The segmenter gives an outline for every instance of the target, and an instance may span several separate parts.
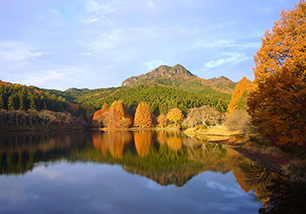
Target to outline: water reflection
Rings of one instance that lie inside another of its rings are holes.
[[[0,154],[0,170],[1,174],[9,175],[14,174],[23,174],[28,171],[33,169],[35,163],[42,162],[50,162],[60,160],[79,150],[84,148],[88,144],[92,144],[87,134],[81,133],[68,134],[62,133],[47,133],[42,132],[38,133],[0,133],[0,147],[1,145]]]
[[[179,187],[183,186],[196,175],[207,171],[224,173],[233,172],[237,182],[246,193],[254,192],[256,200],[263,202],[263,208],[258,211],[262,213],[306,213],[305,202],[306,198],[305,171],[305,163],[294,163],[287,165],[283,175],[274,173],[242,156],[228,146],[199,142],[193,139],[182,136],[180,132],[113,132],[87,133],[0,133],[1,146],[0,155],[0,175],[14,175],[23,174],[34,169],[37,163],[42,162],[48,163],[63,160],[70,162],[78,161],[113,164],[119,165],[127,172],[144,176],[162,186],[173,184]]]
[[[146,157],[148,154],[152,141],[152,132],[144,131],[142,132],[134,132],[134,139],[135,145],[138,155],[142,157]]]
[[[102,150],[103,155],[107,156],[109,152],[114,158],[118,159],[122,158],[125,145],[131,143],[132,141],[132,136],[131,132],[109,132],[107,133],[94,133],[92,137],[94,147],[98,150]]]

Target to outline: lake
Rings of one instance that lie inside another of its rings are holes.
[[[263,167],[245,158],[229,146],[200,142],[183,135],[179,132],[157,132],[143,131],[139,132],[67,132],[0,133],[0,213],[136,213],[268,213],[305,213],[305,205],[306,193],[304,183],[290,181],[286,178],[276,173],[271,172]]]

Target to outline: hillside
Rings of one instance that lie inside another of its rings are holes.
[[[6,82],[0,80],[0,109],[8,110],[12,111],[15,110],[20,110],[24,111],[29,110],[38,110],[36,111],[47,110],[57,112],[68,112],[75,116],[83,115],[86,119],[85,110],[79,104],[71,102],[73,98],[60,91],[54,90],[41,89],[37,87],[32,86],[28,86]]]
[[[131,86],[144,83],[152,82],[163,85],[186,90],[193,92],[221,96],[224,94],[231,94],[233,91],[236,84],[228,78],[222,76],[218,78],[213,78],[205,80],[200,78],[193,74],[181,65],[178,64],[173,67],[162,65],[155,69],[145,74],[140,75],[131,77],[123,81],[122,86]]]
[[[221,98],[217,96],[212,96],[204,94],[196,93],[180,89],[176,89],[168,86],[161,85],[154,83],[147,83],[145,84],[138,84],[132,87],[122,87],[90,90],[85,93],[81,94],[77,99],[78,102],[86,105],[87,106],[91,106],[96,109],[100,109],[105,102],[110,106],[113,101],[118,100],[122,100],[125,106],[133,113],[137,106],[141,101],[145,101],[149,104],[150,112],[155,114],[157,116],[161,114],[166,114],[171,109],[177,107],[181,109],[186,114],[188,108],[198,107],[202,105],[210,105],[216,107],[216,109],[222,112],[225,112],[229,103],[230,95],[227,97]]]

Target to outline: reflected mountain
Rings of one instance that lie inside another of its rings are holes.
[[[0,173],[5,176],[23,174],[29,172],[39,163],[49,164],[47,163],[65,160],[71,162],[93,162],[97,163],[121,165],[124,170],[130,173],[146,177],[161,185],[165,186],[174,184],[179,187],[184,185],[195,176],[205,171],[210,171],[224,173],[232,172],[242,189],[246,192],[254,192],[256,200],[260,200],[265,206],[258,212],[263,213],[306,213],[304,201],[306,200],[306,175],[305,162],[288,164],[282,171],[282,175],[272,172],[244,157],[228,146],[196,141],[191,138],[184,136],[179,132],[151,132],[147,131],[131,132],[109,132],[91,133],[87,132],[61,133],[54,132],[50,133],[41,132],[29,133],[0,133]]]

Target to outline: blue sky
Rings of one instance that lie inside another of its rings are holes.
[[[261,39],[266,29],[272,29],[275,21],[280,18],[280,14],[283,9],[291,10],[300,1],[296,0],[258,0],[254,1],[236,0],[107,0],[101,1],[97,0],[0,0],[0,80],[47,88],[64,90],[72,87],[83,88],[103,88],[121,85],[122,81],[131,76],[135,76],[146,73],[163,64],[171,66],[181,64],[198,77],[206,79],[214,77],[225,76],[237,82],[244,76],[253,80],[253,70],[254,62],[253,57],[261,46]]]

